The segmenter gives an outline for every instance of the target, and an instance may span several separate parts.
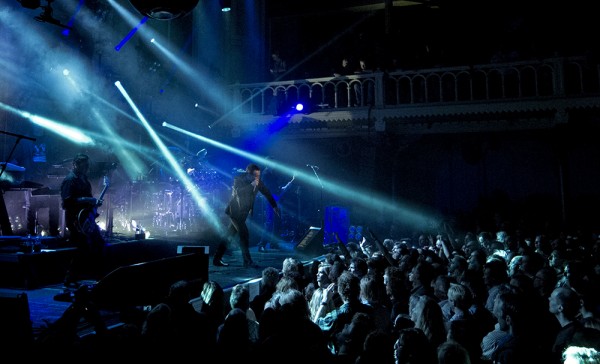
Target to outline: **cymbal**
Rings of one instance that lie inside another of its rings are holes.
[[[44,185],[33,181],[22,181],[18,186],[22,188],[29,188],[36,189],[44,187]]]
[[[4,162],[0,162],[0,169],[4,167],[4,165],[6,165],[6,169],[4,170],[11,172],[24,172],[26,169],[23,167],[10,163]]]

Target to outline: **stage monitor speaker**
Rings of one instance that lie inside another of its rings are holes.
[[[324,239],[323,230],[318,227],[313,227],[311,226],[297,245],[296,244],[295,250],[305,255],[311,255],[318,256],[327,253],[323,245]]]
[[[19,348],[21,349],[33,344],[33,332],[27,293],[12,294],[0,293],[0,323],[0,347],[4,347],[8,350]]]
[[[168,295],[171,284],[184,279],[193,285],[192,289],[197,288],[199,295],[201,285],[208,280],[208,254],[196,253],[191,253],[120,267],[111,272],[98,282],[91,290],[93,300],[99,307],[115,309],[138,306],[152,306],[161,302]]]

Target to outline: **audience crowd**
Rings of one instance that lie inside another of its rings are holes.
[[[261,272],[260,293],[251,298],[247,284],[232,286],[228,299],[219,284],[209,279],[197,293],[190,282],[175,282],[162,303],[142,310],[117,328],[106,328],[84,288],[80,288],[71,307],[34,342],[32,352],[47,357],[48,353],[73,356],[80,353],[97,357],[119,353],[119,358],[134,359],[203,357],[227,361],[271,363],[289,362],[308,363],[500,363],[600,363],[600,307],[597,293],[600,271],[600,236],[593,234],[524,236],[515,231],[481,232],[452,236],[446,232],[416,235],[416,239],[379,239],[369,230],[359,241],[338,242],[339,247],[307,264],[291,257],[285,259],[281,268],[267,267]],[[95,334],[80,338],[75,331],[79,320],[90,320],[96,327]]]

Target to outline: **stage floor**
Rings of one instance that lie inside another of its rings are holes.
[[[309,255],[296,249],[297,244],[293,242],[280,241],[278,249],[270,249],[266,252],[258,252],[256,245],[250,249],[254,261],[258,264],[260,268],[244,268],[240,250],[231,250],[224,256],[223,260],[231,265],[227,267],[216,267],[212,265],[212,257],[216,246],[213,242],[181,239],[175,240],[146,239],[142,240],[116,241],[111,243],[112,263],[118,269],[137,267],[141,267],[145,264],[171,259],[177,255],[177,250],[183,247],[207,247],[209,253],[201,265],[207,265],[201,269],[207,269],[207,279],[218,282],[227,293],[236,284],[248,284],[251,288],[251,296],[258,292],[258,283],[263,269],[270,266],[280,270],[284,259],[288,257],[293,257],[298,259],[306,265],[310,265],[313,260],[322,260],[324,255],[313,254]],[[27,288],[12,285],[0,285],[0,297],[6,298],[26,296],[28,302],[29,318],[34,339],[51,324],[57,320],[71,304],[67,299],[72,296],[73,290],[65,289],[60,281]],[[118,309],[109,308],[102,311],[109,326],[116,324],[120,321]],[[84,280],[79,282],[93,289],[105,281],[114,271],[100,281]],[[94,329],[87,323],[82,321],[79,330],[82,336],[89,334]],[[60,272],[56,277],[61,277],[65,267],[65,259],[52,259],[60,265],[55,268]],[[146,287],[150,283],[144,282],[141,286]],[[130,285],[135,286],[137,282],[129,282]],[[46,264],[44,269],[49,269]]]

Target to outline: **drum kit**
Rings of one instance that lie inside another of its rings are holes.
[[[203,150],[192,156],[186,155],[178,160],[180,165],[193,183],[192,187],[187,187],[172,173],[164,173],[160,166],[153,165],[150,170],[161,170],[161,173],[149,174],[149,178],[143,178],[130,182],[128,196],[129,201],[125,202],[120,209],[115,210],[114,220],[114,228],[135,231],[136,227],[141,225],[146,231],[151,230],[154,235],[171,235],[194,232],[203,228],[203,224],[208,220],[204,218],[205,212],[197,205],[192,196],[192,188],[197,190],[211,208],[220,204],[220,196],[219,189],[224,185],[220,180],[218,172],[203,162],[207,150]]]

